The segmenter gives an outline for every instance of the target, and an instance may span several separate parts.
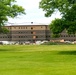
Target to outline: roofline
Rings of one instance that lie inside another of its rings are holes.
[[[5,25],[7,27],[8,26],[12,26],[10,27],[15,26],[49,26],[47,25]]]

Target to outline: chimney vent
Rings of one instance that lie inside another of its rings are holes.
[[[33,24],[33,22],[30,23]]]

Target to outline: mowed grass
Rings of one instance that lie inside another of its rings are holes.
[[[76,45],[2,45],[4,46],[0,46],[0,75],[76,75]]]

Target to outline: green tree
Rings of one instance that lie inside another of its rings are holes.
[[[65,25],[64,27],[65,23],[64,25],[64,20],[60,19],[55,19],[55,21],[54,19],[50,25],[49,26],[52,33],[53,31],[52,37],[59,37],[60,36],[59,32],[60,34],[65,28],[64,29]]]
[[[62,15],[63,14],[66,14],[66,11],[70,9],[75,3],[76,5],[76,0],[41,0],[40,5],[39,3],[39,7],[43,9],[43,11],[47,12],[45,14],[46,18],[47,17],[51,16],[55,11],[60,11]]]
[[[19,15],[24,14],[25,14],[25,9],[21,6],[19,6],[15,4],[16,2],[16,0],[0,0],[0,33],[3,33],[9,30],[6,30],[3,26],[6,24],[4,23],[8,21],[8,17],[13,18]]]
[[[68,33],[71,34],[75,34],[76,32],[76,0],[41,0],[40,4],[40,8],[44,9],[42,10],[46,12],[45,15],[46,17],[50,17],[54,12],[59,11],[61,14],[62,18],[60,19],[56,19],[53,21],[52,22],[50,25],[51,31],[52,29],[53,34],[57,35],[63,31],[64,29],[67,30]]]

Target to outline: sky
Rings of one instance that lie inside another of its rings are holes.
[[[41,9],[39,7],[39,2],[42,0],[16,0],[18,5],[22,6],[25,10],[26,14],[27,15],[21,15],[13,19],[10,18],[8,21],[10,23],[27,23],[31,22],[29,23],[33,22],[43,24],[47,24],[52,23],[50,22],[56,18],[61,18],[60,15],[60,13],[59,12],[54,14],[50,17],[45,17],[44,13],[45,15],[45,12]]]

